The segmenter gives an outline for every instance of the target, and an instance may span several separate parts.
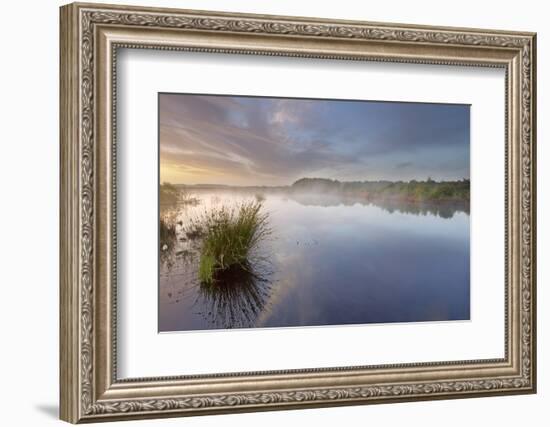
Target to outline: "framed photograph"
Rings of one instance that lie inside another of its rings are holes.
[[[73,4],[61,7],[61,69],[60,120],[61,150],[60,417],[71,423],[528,393],[536,392],[536,307],[535,34],[528,33],[88,4]]]

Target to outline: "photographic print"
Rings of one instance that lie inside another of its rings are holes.
[[[295,327],[406,322],[470,320],[470,105],[405,102],[159,93],[159,332],[244,328]]]

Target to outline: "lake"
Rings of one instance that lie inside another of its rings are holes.
[[[385,202],[374,203],[332,196],[290,194],[283,191],[255,192],[207,189],[189,191],[182,203],[160,206],[160,216],[176,224],[176,237],[169,242],[161,242],[159,256],[159,332],[216,329],[337,325],[379,323],[466,320],[470,319],[470,231],[469,208],[446,204],[428,204]],[[264,212],[268,212],[271,235],[261,243],[255,256],[255,272],[248,274],[236,273],[222,286],[201,284],[198,279],[198,265],[200,242],[189,230],[190,221],[219,206],[237,206],[242,200],[262,200]]]

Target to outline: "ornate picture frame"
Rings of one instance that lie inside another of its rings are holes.
[[[536,392],[536,100],[536,35],[532,33],[329,20],[76,3],[61,7],[60,122],[61,149],[60,262],[60,418],[71,423],[300,408],[531,393]],[[117,48],[166,50],[350,60],[497,67],[506,70],[505,170],[506,204],[505,214],[505,357],[499,359],[370,366],[349,366],[245,373],[126,379],[117,379],[116,206],[116,74]]]

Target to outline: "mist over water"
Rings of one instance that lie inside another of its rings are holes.
[[[368,202],[351,198],[271,191],[267,192],[209,189],[188,191],[186,203],[160,204],[160,216],[176,225],[175,237],[160,242],[159,261],[159,330],[163,332],[214,329],[265,327],[310,326],[400,322],[463,320],[470,318],[470,252],[469,205],[457,203],[406,203],[394,201]],[[262,200],[264,211],[268,213],[272,234],[260,244],[253,258],[254,269],[248,272],[230,270],[224,277],[224,282],[207,287],[198,280],[198,261],[200,257],[200,239],[189,232],[189,223],[203,213],[222,206],[237,206],[242,200]]]

